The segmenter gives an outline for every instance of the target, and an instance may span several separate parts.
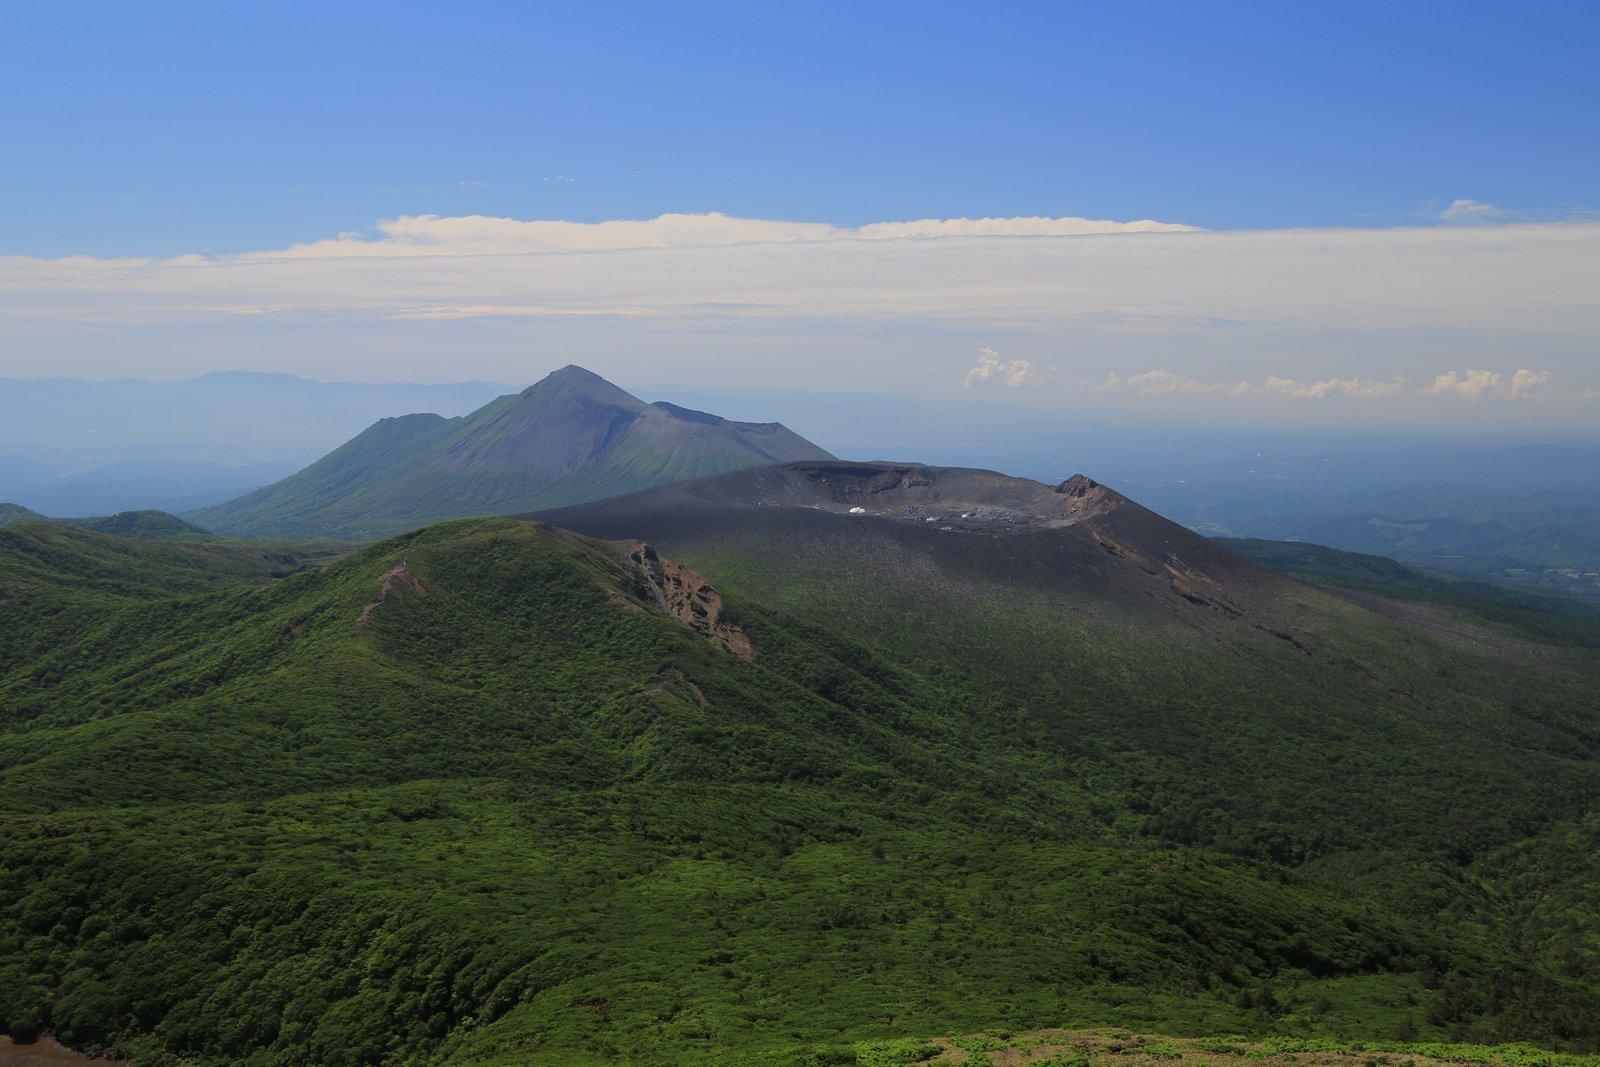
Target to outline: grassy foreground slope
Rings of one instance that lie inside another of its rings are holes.
[[[750,640],[748,660],[662,612],[650,575],[613,547],[530,523],[482,519],[433,526],[268,585],[238,574],[206,592],[136,581],[94,589],[96,612],[75,611],[72,585],[36,579],[29,599],[0,603],[0,625],[21,633],[50,617],[53,637],[0,676],[0,1022],[154,1062],[883,1063],[940,1035],[1108,1022],[1192,1034],[1316,1034],[1370,1040],[1467,1038],[1593,1048],[1600,1036],[1581,815],[1596,790],[1594,720],[1576,665],[1530,671],[1410,630],[1308,589],[1301,595],[1328,653],[1316,658],[1261,630],[1197,630],[1194,617],[1128,609],[977,583],[891,587],[870,597],[861,582],[723,548],[703,555],[723,575],[724,617]],[[190,551],[74,532],[50,562],[60,573],[115,572],[117,553]],[[1421,655],[1418,692],[1392,694],[1386,673]],[[133,556],[129,573],[183,570],[177,556]]]

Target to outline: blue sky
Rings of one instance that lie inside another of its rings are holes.
[[[1034,215],[1172,219],[1210,228],[1403,224],[1462,197],[1541,218],[1600,208],[1600,4],[860,4],[833,5],[381,4],[9,4],[0,13],[0,192],[6,205],[0,254],[164,255],[279,247],[414,213],[593,220],[703,211],[853,224],[889,219]]]
[[[1600,409],[1600,2],[1577,3],[863,4],[10,4],[0,17],[0,377],[184,377],[215,370],[260,370],[363,381],[533,380],[570,361],[630,381],[678,381],[689,387],[851,388],[937,397],[988,397],[1062,410],[1111,405],[1198,415],[1232,425],[1596,427]]]

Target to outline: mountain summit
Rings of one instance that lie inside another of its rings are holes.
[[[275,484],[189,516],[206,528],[229,534],[293,536],[378,537],[448,518],[566,505],[741,468],[788,461],[830,459],[830,454],[778,423],[740,423],[667,403],[647,403],[586,369],[568,365],[517,394],[502,396],[467,416],[448,419],[430,413],[383,419],[313,465]]]

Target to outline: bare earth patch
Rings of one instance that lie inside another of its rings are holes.
[[[111,1064],[123,1062],[93,1057],[74,1051],[63,1046],[52,1037],[42,1036],[37,1041],[23,1045],[14,1044],[9,1037],[0,1036],[0,1067],[67,1067],[71,1065],[98,1064]]]
[[[639,579],[645,592],[654,599],[662,611],[688,628],[743,659],[751,659],[754,651],[748,636],[737,626],[722,619],[723,597],[701,575],[687,567],[659,556],[653,547],[642,541],[618,543],[618,550]]]

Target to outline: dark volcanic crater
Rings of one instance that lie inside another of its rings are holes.
[[[759,552],[783,569],[813,573],[845,571],[864,581],[895,583],[960,579],[1011,584],[1093,598],[1098,603],[1136,611],[1158,610],[1220,618],[1263,617],[1272,591],[1297,582],[1239,556],[1080,474],[1053,485],[982,470],[884,462],[802,461],[738,471],[525,517],[604,539],[642,538],[688,559],[730,550]]]
[[[1066,526],[1096,514],[1104,514],[1127,503],[1126,499],[1079,474],[1055,487],[990,471],[911,464],[828,461],[804,461],[740,471],[740,477],[718,477],[694,483],[690,492],[710,502],[749,506],[807,507],[849,515],[868,515],[934,526],[942,530],[1009,532]]]

